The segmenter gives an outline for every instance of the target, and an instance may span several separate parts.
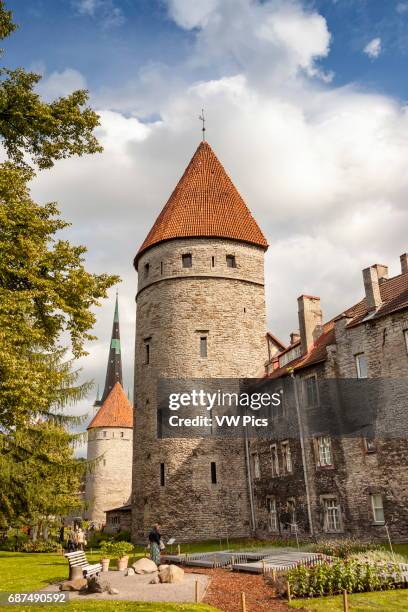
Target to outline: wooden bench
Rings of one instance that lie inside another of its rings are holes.
[[[87,560],[86,555],[84,551],[76,551],[74,552],[66,553],[65,556],[68,560],[70,569],[70,579],[75,579],[79,574],[84,577],[89,577],[93,575],[97,575],[102,569],[102,564],[99,563],[95,564],[90,564]]]

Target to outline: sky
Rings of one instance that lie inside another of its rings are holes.
[[[201,140],[199,113],[205,108],[208,140],[250,208],[270,244],[266,257],[266,290],[269,329],[286,343],[290,332],[298,328],[296,299],[302,292],[320,296],[326,320],[363,297],[362,269],[374,263],[388,263],[391,275],[399,272],[399,255],[407,251],[408,193],[408,119],[406,67],[408,56],[408,1],[380,0],[32,0],[6,1],[20,27],[4,44],[3,62],[9,67],[22,66],[44,75],[38,91],[49,100],[83,87],[90,91],[90,103],[102,119],[96,134],[105,148],[102,154],[60,161],[50,170],[39,172],[32,184],[32,195],[38,202],[57,201],[65,219],[73,223],[67,234],[72,242],[87,246],[86,266],[90,271],[120,274],[123,282],[118,286],[125,389],[133,389],[136,274],[132,266],[132,259]],[[95,391],[72,411],[91,415],[97,385],[103,387],[114,307],[114,288],[97,314],[95,330],[98,340],[87,346],[89,356],[81,360],[83,380],[95,380]]]

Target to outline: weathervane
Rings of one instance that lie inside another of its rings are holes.
[[[202,128],[203,136],[202,138],[204,142],[205,140],[205,130],[206,132],[205,123],[205,119],[204,110],[203,108],[200,116],[199,114],[199,120],[202,121]]]

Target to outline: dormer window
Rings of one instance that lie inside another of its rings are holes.
[[[232,268],[236,268],[236,259],[234,255],[226,255],[226,259],[227,267]]]
[[[182,264],[183,268],[191,268],[192,266],[192,255],[190,254],[183,254],[182,257]]]

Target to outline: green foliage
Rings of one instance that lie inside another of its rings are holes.
[[[130,543],[126,541],[104,541],[101,545],[101,553],[104,557],[109,558],[113,558],[118,559],[131,554],[134,550],[134,546]]]
[[[131,534],[129,530],[122,530],[115,534],[113,539],[116,541],[121,541],[130,542],[131,540]]]
[[[398,565],[393,563],[372,564],[364,563],[354,560],[338,560],[332,563],[326,563],[311,567],[301,566],[289,571],[287,577],[290,585],[292,596],[297,597],[312,597],[340,593],[345,590],[350,593],[392,589],[402,581],[401,571]]]
[[[350,558],[358,561],[364,563],[368,563],[372,564],[379,563],[387,563],[391,562],[400,563],[406,563],[406,558],[401,554],[393,553],[389,550],[383,549],[375,550],[370,550],[363,552],[356,553],[351,555]]]
[[[326,555],[343,558],[348,558],[351,554],[381,549],[381,544],[376,543],[364,542],[350,538],[345,538],[343,539],[323,540],[314,544],[308,545],[307,549],[314,552],[319,552]]]
[[[87,106],[88,94],[87,90],[78,90],[65,97],[61,97],[54,101],[48,102],[42,101],[35,88],[42,76],[18,68],[13,70],[3,67],[0,71],[0,139],[10,160],[21,166],[27,165],[27,155],[31,157],[32,162],[40,168],[51,168],[56,160],[74,155],[100,152],[102,149],[92,132],[99,124],[99,116]],[[4,2],[0,1],[0,39],[6,38],[16,29],[11,12],[6,10]]]

